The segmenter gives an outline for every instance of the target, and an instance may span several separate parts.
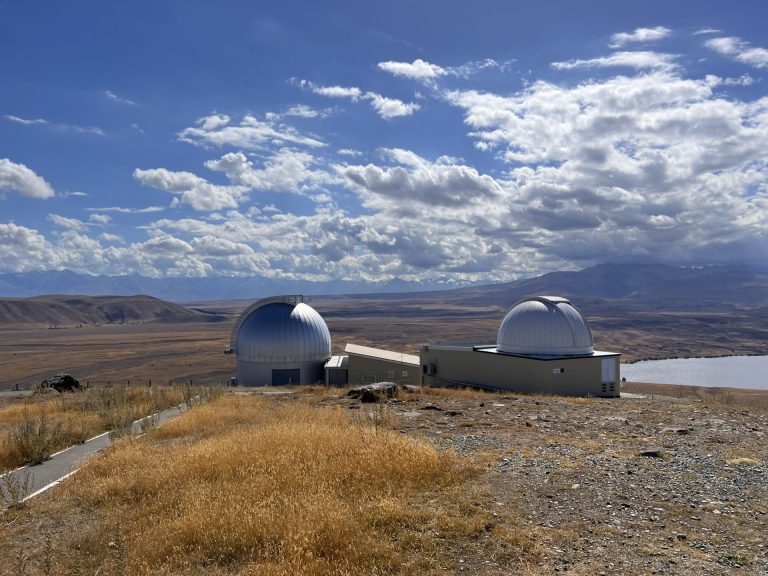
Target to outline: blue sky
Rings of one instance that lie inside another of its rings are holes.
[[[498,281],[603,262],[731,263],[764,264],[768,253],[768,39],[763,32],[768,10],[764,2],[476,2],[123,2],[0,1],[0,52],[4,60],[0,98],[0,272],[60,269],[91,273],[161,276],[258,276],[312,280]]]

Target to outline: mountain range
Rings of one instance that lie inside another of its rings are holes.
[[[0,275],[0,297],[26,297],[47,294],[70,295],[104,295],[121,296],[141,294],[176,302],[217,300],[255,299],[276,294],[347,295],[365,297],[375,294],[382,300],[410,298],[415,300],[460,301],[465,304],[480,305],[485,302],[508,307],[521,297],[537,294],[547,294],[565,296],[581,302],[599,300],[617,300],[641,304],[663,302],[680,308],[710,306],[736,306],[757,307],[768,306],[768,272],[735,266],[680,267],[658,264],[601,264],[580,271],[556,272],[508,283],[456,287],[437,283],[425,284],[396,280],[380,284],[348,281],[320,282],[224,277],[190,278],[150,278],[138,275],[118,276],[90,276],[67,271],[8,273]]]
[[[411,282],[398,279],[380,283],[346,281],[316,282],[284,279],[280,280],[258,277],[204,277],[188,278],[184,277],[152,278],[136,274],[120,276],[87,275],[65,270],[0,274],[0,297],[26,297],[51,294],[104,295],[129,295],[144,294],[171,301],[180,302],[202,300],[254,299],[277,294],[346,294],[380,292],[391,293],[438,289],[444,287],[454,288],[459,285],[436,282],[428,283]]]

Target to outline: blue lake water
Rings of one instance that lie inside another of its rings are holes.
[[[638,382],[693,385],[715,387],[726,387],[768,389],[768,356],[732,356],[717,358],[700,358],[653,360],[621,365],[621,376],[630,382]]]

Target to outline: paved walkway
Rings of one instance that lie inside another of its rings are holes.
[[[8,473],[9,478],[0,477],[0,488],[3,492],[4,497],[7,493],[7,484],[14,481],[24,483],[28,479],[29,483],[25,500],[29,499],[56,485],[69,476],[76,472],[86,458],[111,445],[111,440],[109,432],[105,432],[80,444],[72,446],[53,455],[49,460],[37,465],[25,466]],[[142,434],[142,423],[149,419],[154,420],[154,424],[159,424],[178,415],[186,410],[186,404],[180,404],[156,414],[133,422],[132,433],[136,435]],[[6,509],[5,498],[1,498],[0,503],[0,512]]]

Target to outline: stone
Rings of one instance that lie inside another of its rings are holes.
[[[65,391],[70,392],[81,389],[79,381],[70,375],[63,373],[59,373],[49,379],[43,380],[42,385],[43,388],[52,388],[60,393]]]
[[[662,451],[660,450],[646,450],[638,453],[638,456],[644,457],[655,458],[663,458],[664,456]]]
[[[347,393],[347,397],[359,399],[362,403],[374,403],[379,402],[385,399],[390,399],[396,397],[398,393],[398,385],[393,382],[380,382],[371,384],[365,385],[350,389]]]

